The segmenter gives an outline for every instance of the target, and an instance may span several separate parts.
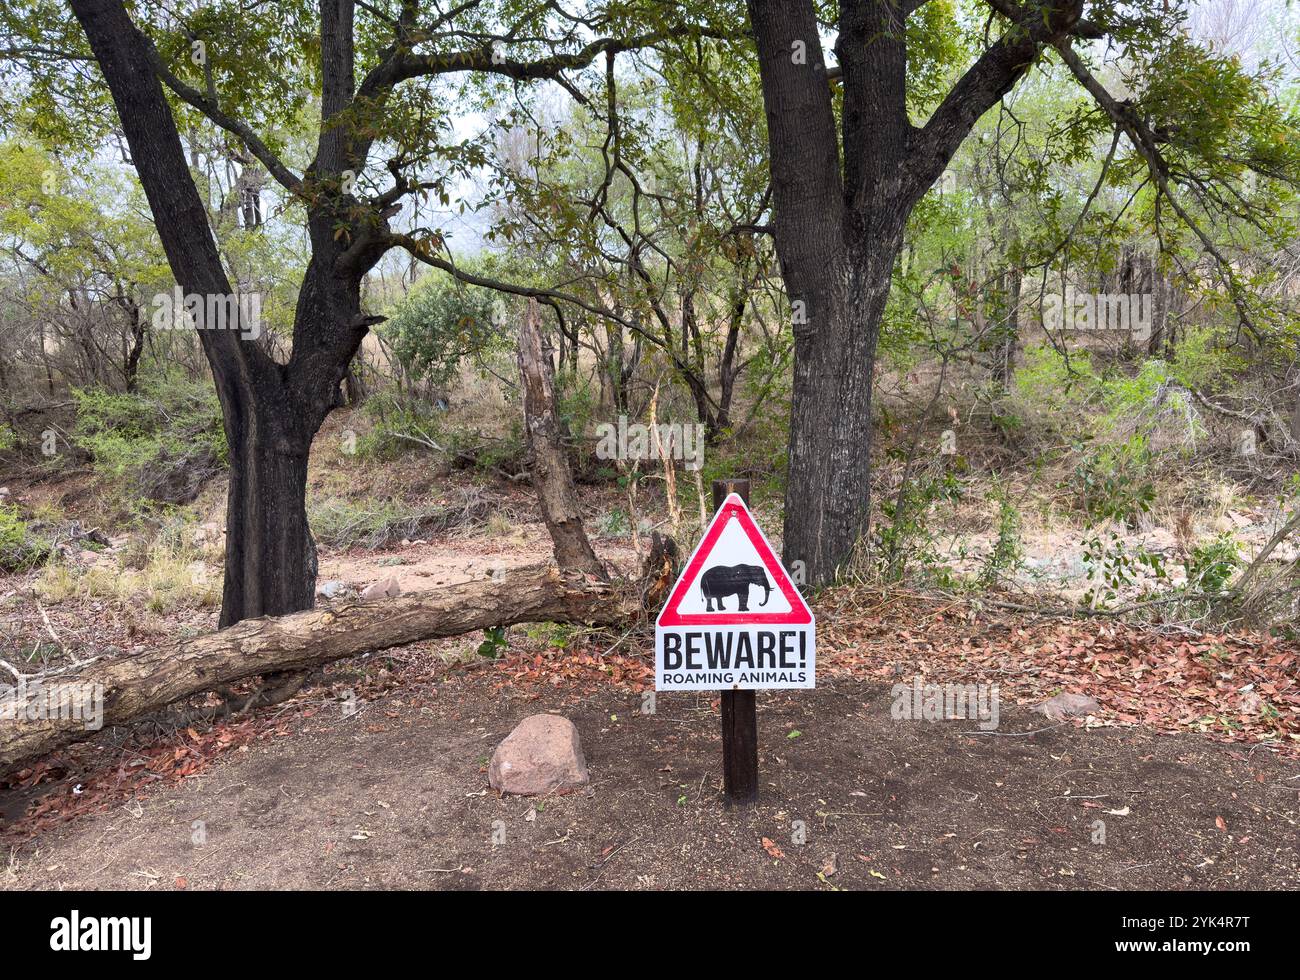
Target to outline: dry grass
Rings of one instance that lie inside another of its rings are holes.
[[[221,597],[221,579],[196,554],[172,553],[159,550],[151,553],[141,568],[121,568],[98,564],[83,567],[63,562],[51,562],[32,585],[35,593],[42,601],[52,604],[81,600],[98,599],[124,604],[143,603],[143,608],[152,613],[167,614],[187,610],[217,607]]]

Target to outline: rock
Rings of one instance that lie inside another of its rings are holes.
[[[401,587],[396,577],[389,578],[375,582],[362,591],[361,598],[365,600],[396,597],[401,594]]]
[[[328,580],[318,584],[316,590],[316,594],[327,599],[333,599],[342,587],[342,582],[335,580]]]
[[[489,768],[489,784],[499,792],[523,795],[538,795],[585,785],[589,778],[578,733],[572,722],[560,715],[538,714],[525,718],[495,750]]]
[[[1053,721],[1061,721],[1069,717],[1085,716],[1099,712],[1102,707],[1092,698],[1085,695],[1069,693],[1062,693],[1034,707],[1034,711],[1040,712]]]

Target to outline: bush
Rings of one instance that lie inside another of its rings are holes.
[[[357,453],[363,457],[378,460],[394,459],[412,451],[421,443],[433,452],[435,444],[447,449],[452,448],[441,432],[442,423],[441,412],[421,399],[404,397],[391,388],[372,393],[364,403],[364,414],[371,423],[370,429],[361,436],[357,443]]]
[[[371,551],[397,544],[402,540],[429,536],[469,525],[485,519],[491,508],[486,498],[467,493],[459,503],[433,507],[416,507],[389,500],[371,500],[352,502],[333,497],[309,503],[309,520],[313,535],[318,543],[334,548],[347,549],[359,546]]]
[[[220,472],[227,465],[228,455],[219,403],[211,384],[170,373],[141,379],[137,393],[118,393],[97,389],[72,389],[78,410],[74,439],[94,456],[97,476],[112,488],[128,510],[134,510],[139,500],[176,504],[192,502],[206,481]]]
[[[1118,448],[1106,447],[1090,451],[1085,445],[1076,445],[1073,452],[1079,459],[1069,479],[1060,488],[1068,491],[1087,516],[1090,528],[1111,519],[1126,525],[1135,525],[1141,516],[1149,512],[1156,496],[1155,486],[1148,478],[1150,455],[1142,440],[1135,440]]]
[[[0,571],[11,572],[26,570],[46,560],[50,553],[50,544],[33,534],[28,524],[22,518],[16,505],[0,502]]]
[[[1063,434],[1077,437],[1082,431],[1086,416],[1084,409],[1096,390],[1098,381],[1087,353],[1074,351],[1068,361],[1052,346],[1041,346],[1025,350],[1023,366],[1015,371],[1005,407],[1005,414],[1017,420],[1017,428],[1023,430],[1039,430],[1048,434]]]
[[[998,506],[998,534],[991,551],[982,562],[978,582],[981,587],[988,589],[996,585],[1006,576],[1014,572],[1020,565],[1023,558],[1020,512],[1005,488],[998,487],[991,493]]]
[[[493,312],[500,307],[491,291],[463,284],[453,279],[431,274],[423,277],[380,330],[390,342],[394,357],[412,381],[436,389],[450,383],[464,359],[478,360],[508,347],[508,340],[499,322],[504,316]]]
[[[1185,562],[1188,590],[1198,589],[1209,594],[1221,593],[1242,563],[1239,545],[1231,535],[1224,533],[1207,542],[1196,544]]]

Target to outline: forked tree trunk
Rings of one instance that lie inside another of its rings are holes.
[[[360,281],[384,250],[365,236],[369,225],[351,229],[369,248],[350,249],[348,237],[339,233],[341,215],[327,199],[307,214],[312,254],[298,294],[290,363],[278,364],[258,343],[260,324],[243,322],[243,309],[234,322],[203,323],[198,333],[220,399],[231,464],[227,517],[227,545],[221,626],[251,617],[282,614],[312,607],[317,560],[305,513],[306,468],[312,438],[333,405],[334,396],[370,322],[360,314]],[[234,293],[210,229],[207,213],[192,178],[170,105],[154,72],[149,41],[136,29],[122,3],[111,0],[70,0],[109,88],[174,278],[184,293],[204,303]],[[328,115],[342,110],[354,87],[351,41],[348,3],[322,5],[323,38],[324,100]],[[327,127],[314,166],[329,174],[343,168],[345,126]]]

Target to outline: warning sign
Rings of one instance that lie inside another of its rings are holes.
[[[813,614],[773,552],[741,497],[733,493],[726,498],[679,577],[656,623],[656,690],[724,690],[813,688],[815,684],[815,623]]]

